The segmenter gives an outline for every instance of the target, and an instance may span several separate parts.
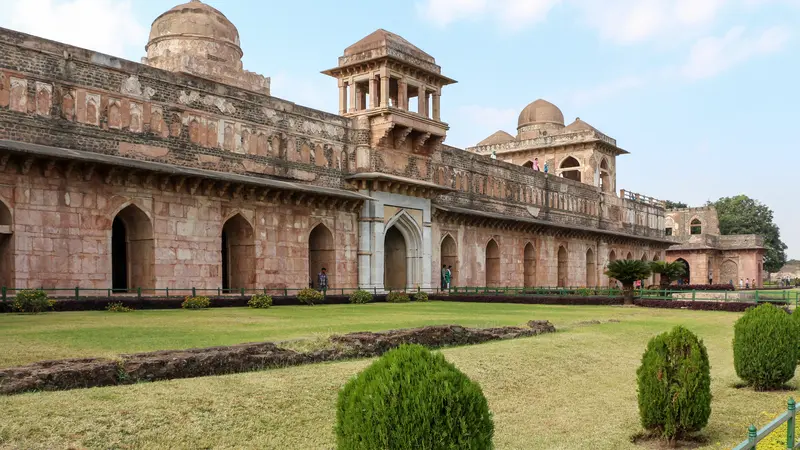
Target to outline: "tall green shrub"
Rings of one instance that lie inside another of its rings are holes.
[[[441,353],[432,353],[420,345],[404,345],[387,353],[346,384],[339,393],[336,428],[337,450],[373,450],[377,449],[408,450],[428,449],[433,450],[484,450],[493,448],[492,439],[494,430],[492,416],[480,387],[445,359]]]
[[[794,376],[798,357],[798,350],[797,324],[785,311],[771,304],[764,304],[748,310],[735,324],[733,344],[734,356],[734,365],[737,375],[756,390],[767,390],[781,387]]]
[[[363,304],[371,302],[373,299],[373,294],[365,290],[356,290],[350,295],[349,299],[350,303],[357,304]]]
[[[707,351],[702,341],[690,331],[678,325],[672,331],[661,334],[651,339],[642,358],[642,363],[637,372],[639,410],[642,426],[649,431],[654,432],[671,441],[690,433],[698,431],[707,425],[711,411],[710,366]]]

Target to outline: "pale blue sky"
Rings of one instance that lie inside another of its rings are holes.
[[[380,27],[395,32],[435,57],[444,74],[459,81],[442,92],[442,118],[452,126],[446,142],[459,147],[471,146],[500,128],[515,135],[518,112],[528,103],[540,97],[559,105],[568,123],[578,116],[612,137],[631,154],[618,158],[618,188],[699,206],[707,200],[744,193],[771,206],[791,257],[800,258],[800,206],[796,199],[800,184],[800,152],[796,135],[800,97],[800,0],[477,0],[339,1],[207,0],[239,27],[246,69],[272,77],[273,95],[330,112],[338,110],[336,82],[318,73],[335,65],[344,48]],[[136,60],[143,56],[151,20],[178,2],[159,0],[8,0],[0,25]]]

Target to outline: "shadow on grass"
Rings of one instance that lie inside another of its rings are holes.
[[[709,444],[711,441],[708,437],[701,434],[696,434],[683,436],[675,441],[671,442],[663,438],[659,433],[651,432],[640,432],[630,437],[631,442],[646,449],[693,449],[702,447]]]

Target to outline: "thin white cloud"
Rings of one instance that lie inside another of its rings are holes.
[[[137,21],[131,0],[5,0],[4,5],[4,13],[0,18],[0,26],[72,45],[138,61],[144,54],[144,47],[147,41],[148,29]]]
[[[577,107],[610,99],[623,94],[624,92],[640,88],[646,85],[648,81],[646,77],[634,75],[628,75],[585,89],[579,90],[573,93],[572,101]]]
[[[701,79],[715,76],[754,57],[779,51],[784,47],[791,37],[791,33],[787,28],[778,26],[772,27],[757,33],[748,33],[745,27],[739,26],[731,29],[723,37],[708,37],[700,40],[692,46],[687,62],[681,67],[680,74],[689,79]]]
[[[552,8],[559,4],[562,0],[425,0],[416,5],[419,16],[424,19],[440,26],[446,26],[454,22],[480,20],[488,17],[498,22],[503,28],[519,29],[545,19]]]

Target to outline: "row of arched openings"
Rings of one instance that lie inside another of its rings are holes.
[[[111,252],[112,274],[112,288],[117,292],[124,292],[138,288],[149,289],[155,288],[155,249],[152,223],[144,211],[134,205],[128,205],[117,213],[112,223]],[[256,267],[255,234],[251,223],[241,215],[237,213],[225,221],[220,234],[221,270],[221,288],[228,292],[237,292],[243,288],[253,288],[256,284]],[[316,286],[317,276],[323,267],[327,269],[328,285],[332,286],[335,273],[335,248],[332,232],[323,224],[319,224],[310,231],[308,242],[308,282]]]

